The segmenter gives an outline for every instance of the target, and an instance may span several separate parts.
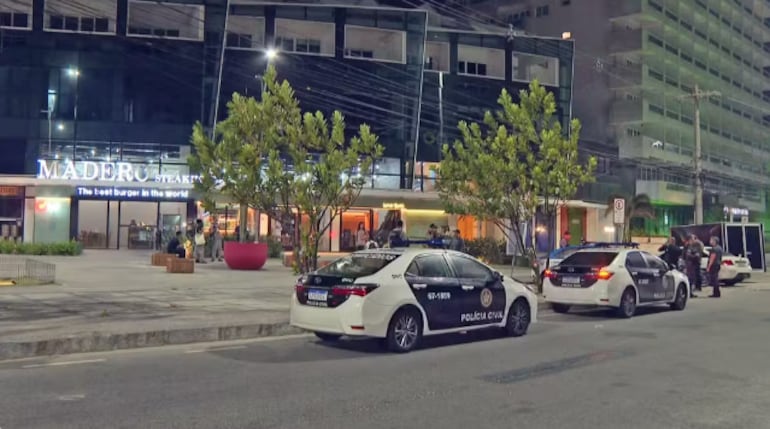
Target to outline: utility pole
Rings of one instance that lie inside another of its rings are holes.
[[[694,137],[695,141],[694,160],[694,168],[695,172],[694,177],[695,190],[694,211],[694,224],[703,224],[703,187],[702,154],[700,119],[700,100],[721,96],[721,93],[717,91],[702,91],[696,83],[691,94],[680,96],[680,99],[691,99],[694,103]]]
[[[443,102],[443,96],[444,80],[443,78],[444,72],[440,70],[439,75],[438,102],[439,104],[439,140],[438,138],[439,151],[443,147],[444,141],[444,125]]]

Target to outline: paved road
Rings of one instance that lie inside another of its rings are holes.
[[[683,312],[648,310],[631,320],[615,320],[600,312],[560,315],[545,312],[526,338],[510,339],[490,334],[446,337],[430,341],[426,348],[408,355],[384,355],[373,341],[347,342],[332,348],[306,336],[286,339],[163,348],[0,363],[0,426],[4,429],[31,428],[315,428],[571,428],[770,428],[770,289],[753,285],[725,291],[722,300],[697,299]]]

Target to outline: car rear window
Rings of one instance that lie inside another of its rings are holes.
[[[348,278],[355,278],[368,276],[377,273],[400,256],[400,255],[392,253],[359,253],[346,256],[336,260],[316,272],[320,275],[329,276],[336,276]]]
[[[568,257],[559,264],[562,266],[590,266],[603,267],[609,265],[617,256],[619,252],[604,251],[600,252],[578,252]]]

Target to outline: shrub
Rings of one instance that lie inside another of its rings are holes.
[[[478,238],[480,239],[466,240],[466,252],[475,257],[481,259],[490,264],[497,265],[504,263],[504,255],[505,243],[491,238]]]
[[[10,241],[0,241],[0,254],[36,255],[75,256],[82,254],[82,245],[78,242],[73,240],[68,242],[44,243],[22,243]]]
[[[280,258],[283,251],[283,247],[280,239],[274,236],[260,236],[260,242],[265,242],[268,246],[268,258]]]

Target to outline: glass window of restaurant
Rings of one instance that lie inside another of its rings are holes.
[[[23,186],[0,186],[0,240],[22,241],[23,236],[23,218],[25,190]]]

